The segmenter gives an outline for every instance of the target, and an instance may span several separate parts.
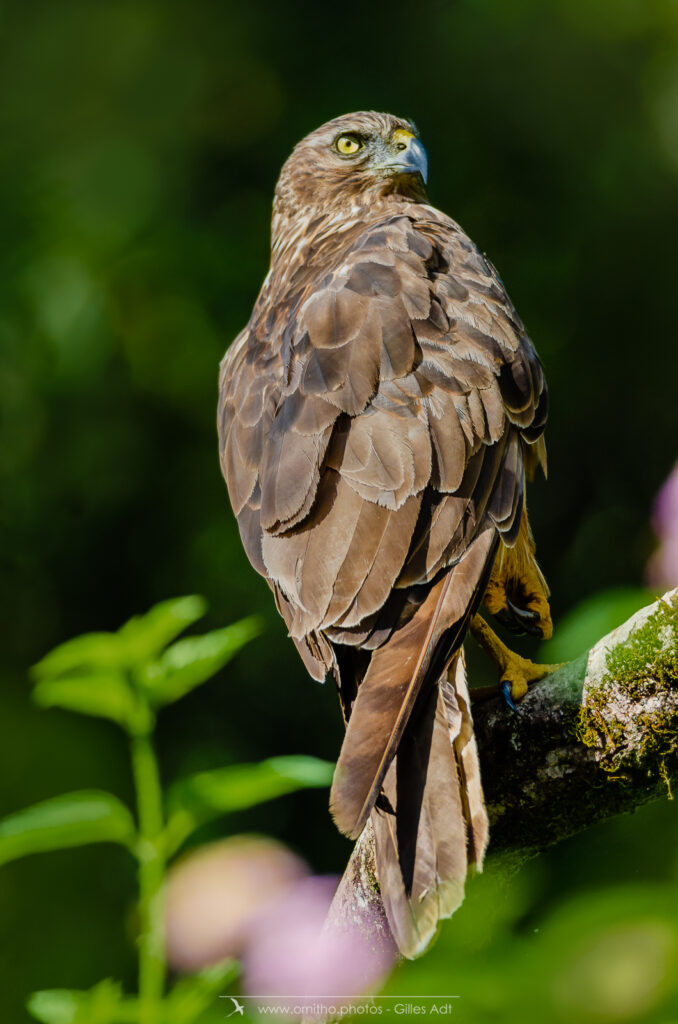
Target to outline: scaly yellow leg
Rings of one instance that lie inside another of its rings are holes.
[[[470,632],[498,666],[500,671],[499,687],[486,688],[472,692],[475,699],[490,695],[489,691],[494,693],[506,683],[510,684],[510,695],[513,700],[520,700],[527,692],[529,683],[536,681],[563,666],[561,665],[540,665],[513,652],[504,644],[480,615],[477,614],[471,618],[469,626]]]

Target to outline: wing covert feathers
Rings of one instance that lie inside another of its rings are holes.
[[[472,542],[460,560],[431,590],[410,621],[396,631],[385,645],[374,652],[350,714],[331,789],[330,808],[338,828],[350,837],[357,838],[370,814],[423,684],[434,666],[438,674],[442,672],[462,641],[468,619],[485,578],[494,544],[493,531],[489,528]],[[441,660],[439,647],[445,634],[446,647]]]
[[[533,347],[493,268],[455,223],[428,206],[402,202],[390,210],[366,211],[341,226],[316,224],[306,241],[305,255],[274,263],[248,324],[222,361],[218,422],[222,467],[246,551],[257,570],[275,582],[295,607],[293,638],[322,629],[345,633],[373,614],[393,586],[425,584],[454,561],[484,525],[485,508],[510,544],[513,518],[509,490],[513,480],[522,488],[522,463],[546,465],[542,437],[547,401],[543,372]],[[390,539],[398,535],[398,554],[381,573],[392,576],[386,588],[375,588],[366,601],[366,576],[359,578],[360,551],[349,543],[360,513],[363,537],[369,515],[357,512],[360,505],[396,511],[409,506],[399,525],[389,520]],[[328,541],[328,491],[334,489],[340,505],[342,538]],[[329,543],[335,558],[321,584],[314,552]],[[418,552],[398,578],[408,552],[401,549],[414,535]],[[507,500],[509,516],[496,513],[499,500]],[[416,525],[411,522],[414,505],[425,509]],[[439,528],[429,545],[428,526],[436,521]],[[468,486],[481,469],[478,492]],[[349,611],[346,623],[338,613],[342,602]],[[502,491],[487,505],[494,486]]]

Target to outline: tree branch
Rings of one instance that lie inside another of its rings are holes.
[[[520,704],[519,713],[510,713],[500,697],[474,705],[474,720],[491,829],[490,853],[519,862],[604,818],[629,811],[663,793],[671,798],[671,783],[678,778],[678,587],[607,635],[586,654],[533,686]],[[369,823],[357,842],[336,893],[328,919],[329,928],[356,927],[384,949],[393,943],[379,891],[374,854],[374,837]]]

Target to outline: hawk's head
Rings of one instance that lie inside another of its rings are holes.
[[[413,122],[387,114],[371,112],[359,112],[341,116],[325,124],[304,138],[294,149],[282,169],[276,189],[275,208],[300,212],[306,208],[325,208],[363,198],[367,200],[395,192],[417,199],[425,198],[424,185],[427,175],[427,157]]]

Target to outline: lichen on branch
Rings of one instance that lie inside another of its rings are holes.
[[[671,798],[671,775],[675,774],[678,745],[678,599],[674,590],[649,608],[645,609],[595,648],[589,660],[590,666],[580,712],[579,737],[584,744],[598,752],[600,766],[614,780],[632,784],[635,776],[663,779]]]

